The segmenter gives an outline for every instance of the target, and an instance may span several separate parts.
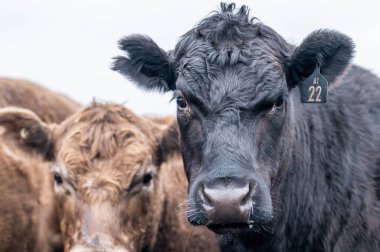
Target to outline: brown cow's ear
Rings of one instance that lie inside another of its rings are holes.
[[[354,44],[351,38],[337,31],[325,30],[316,30],[304,39],[302,43],[295,49],[293,55],[286,61],[287,71],[287,79],[289,88],[295,87],[298,83],[311,75],[317,64],[320,66],[321,73],[327,80],[330,83],[334,82],[336,79],[344,70],[350,62],[353,56],[354,50]]]
[[[15,143],[19,147],[27,152],[31,151],[37,153],[47,160],[52,160],[54,151],[53,150],[53,144],[51,136],[51,132],[47,125],[42,122],[38,116],[31,111],[26,109],[16,108],[11,107],[7,108],[0,109],[0,127],[2,127],[3,132],[1,134],[4,140],[9,140]]]
[[[159,140],[158,145],[156,151],[155,163],[158,167],[159,166],[164,162],[165,162],[171,157],[174,155],[180,155],[179,131],[178,125],[176,121],[175,121],[166,129],[165,129]]]

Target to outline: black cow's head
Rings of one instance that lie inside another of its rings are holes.
[[[189,184],[189,219],[192,224],[206,225],[215,230],[221,232],[235,228],[244,229],[251,225],[253,231],[261,232],[268,229],[273,217],[273,209],[279,209],[272,197],[281,193],[277,185],[290,157],[290,144],[293,130],[295,106],[303,106],[299,102],[299,91],[295,88],[300,82],[311,74],[317,64],[321,65],[321,72],[329,82],[334,82],[347,66],[353,54],[353,43],[350,38],[336,31],[320,30],[313,32],[297,48],[290,45],[278,34],[270,28],[250,18],[248,9],[244,6],[235,12],[235,4],[222,4],[221,11],[206,18],[190,31],[183,35],[173,51],[167,53],[158,47],[150,38],[140,35],[132,35],[120,40],[120,48],[126,52],[129,57],[116,57],[113,68],[133,81],[141,87],[149,90],[168,91],[173,90],[178,106],[177,115],[180,131],[181,147]]]

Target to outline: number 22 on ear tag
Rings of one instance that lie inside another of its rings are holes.
[[[302,81],[300,86],[301,96],[301,102],[304,103],[326,103],[327,99],[328,89],[328,82],[321,74],[319,65],[316,65],[316,66],[313,72],[309,77]]]

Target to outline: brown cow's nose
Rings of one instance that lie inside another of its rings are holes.
[[[112,252],[128,252],[130,251],[124,248],[105,248],[103,247],[97,248],[82,246],[78,245],[80,246],[76,246],[69,251],[72,252],[105,252],[103,251]]]
[[[101,235],[97,234],[96,235],[92,237],[87,241],[83,241],[77,242],[81,244],[74,244],[74,247],[69,251],[72,252],[105,252],[103,251],[112,252],[128,252],[129,250],[120,245],[115,245],[113,241],[112,242],[112,237],[102,234]]]
[[[221,181],[221,182],[212,184],[211,186],[206,184],[203,187],[203,192],[200,192],[201,196],[204,202],[203,206],[206,212],[208,218],[211,224],[219,224],[238,223],[247,222],[249,210],[252,205],[251,199],[252,197],[252,186],[249,185],[249,183],[237,183]]]

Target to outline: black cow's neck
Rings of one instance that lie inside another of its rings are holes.
[[[360,173],[369,172],[362,167],[366,164],[364,160],[352,160],[352,157],[361,156],[367,151],[372,151],[364,144],[367,136],[363,135],[363,128],[359,129],[353,126],[357,123],[346,118],[350,116],[349,111],[339,104],[339,97],[329,97],[336,101],[326,104],[302,104],[297,101],[300,95],[296,91],[293,98],[293,110],[290,111],[288,127],[293,127],[294,131],[285,136],[285,145],[290,151],[284,158],[284,164],[287,164],[277,184],[272,189],[272,197],[281,204],[274,204],[274,232],[268,239],[259,241],[251,236],[241,236],[241,241],[246,247],[255,251],[333,251],[336,244],[344,240],[345,230],[352,230],[357,225],[362,225],[365,220],[357,216],[368,214],[372,215],[376,214],[375,210],[368,207],[365,201],[367,195],[373,193],[371,188],[366,187],[368,176]],[[359,141],[354,141],[359,137],[364,138]],[[356,227],[359,235],[360,228]]]
[[[330,208],[332,203],[328,197],[332,189],[328,172],[329,160],[329,153],[325,152],[331,147],[330,136],[331,132],[325,132],[324,124],[329,124],[329,118],[324,118],[327,120],[321,120],[324,116],[324,110],[319,108],[324,105],[301,104],[297,101],[299,97],[297,94],[294,98],[293,117],[294,121],[289,124],[293,126],[293,131],[289,138],[286,138],[286,146],[291,146],[286,167],[282,167],[285,171],[280,183],[275,191],[280,202],[276,216],[274,227],[275,232],[271,241],[268,245],[269,250],[276,251],[286,248],[290,251],[302,249],[303,251],[314,250],[325,250],[321,247],[317,248],[318,239],[320,239],[319,234],[315,232],[316,225],[322,228],[322,221],[325,209]],[[348,188],[348,183],[343,187]]]

